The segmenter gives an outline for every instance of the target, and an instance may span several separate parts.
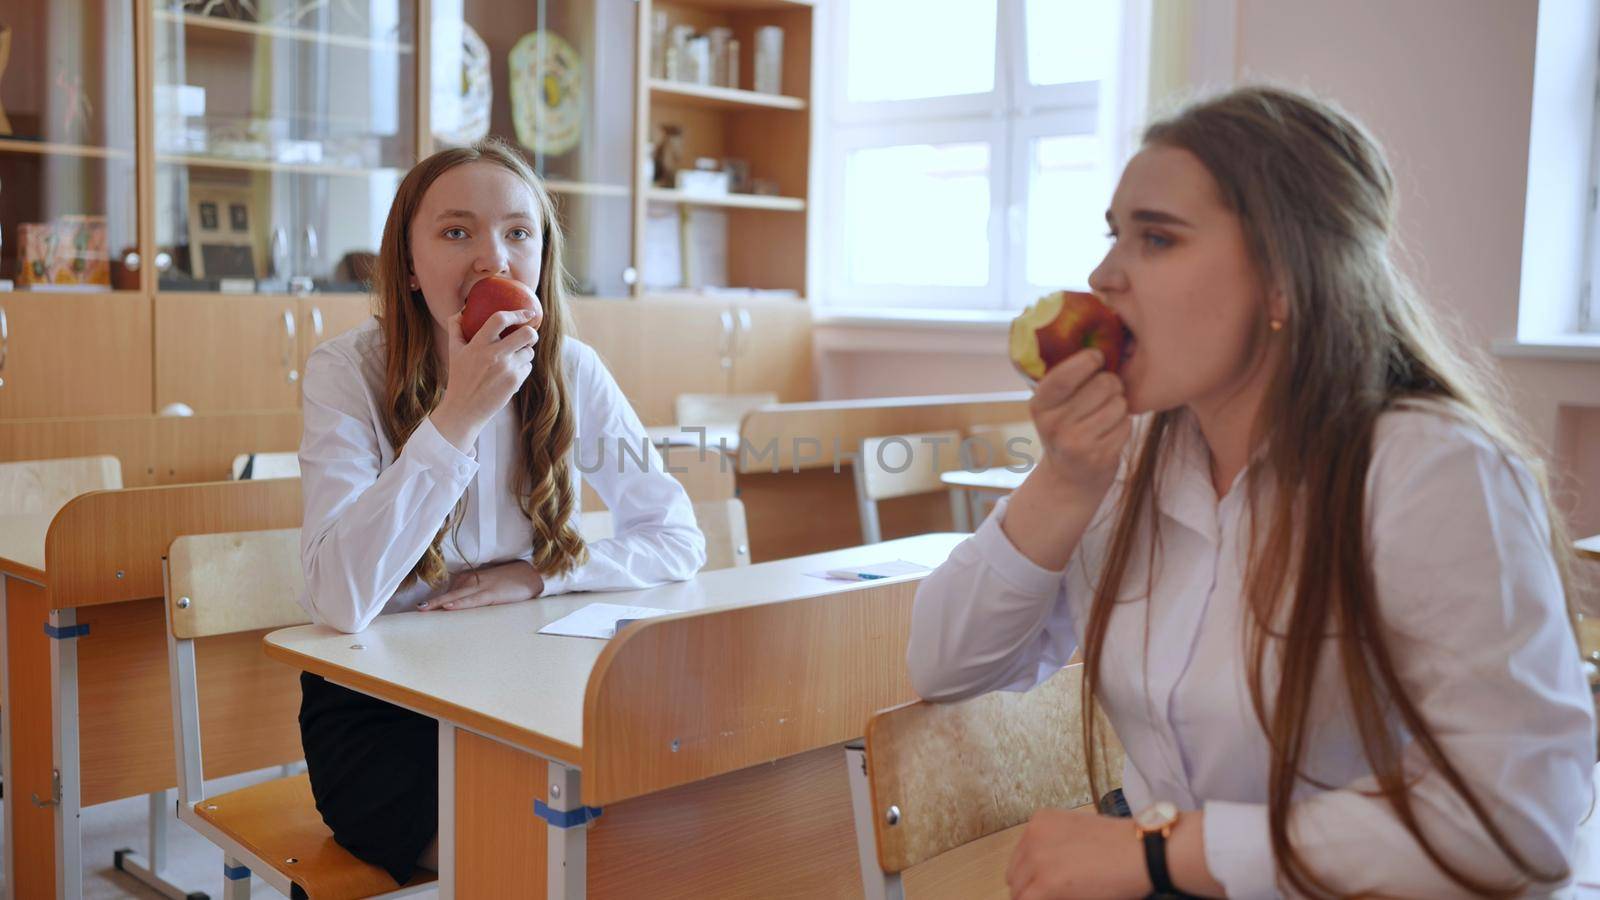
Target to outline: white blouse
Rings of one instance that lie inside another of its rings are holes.
[[[375,319],[320,345],[308,359],[302,384],[304,432],[299,454],[303,492],[302,559],[306,588],[300,603],[316,621],[350,633],[362,630],[380,613],[414,610],[419,601],[444,592],[419,580],[400,586],[464,494],[467,502],[458,527],[447,530],[442,549],[449,572],[532,557],[533,528],[509,490],[517,455],[518,420],[509,403],[480,432],[470,455],[457,450],[426,417],[397,455],[387,438],[380,419],[384,373],[383,339]],[[545,575],[544,596],[571,591],[636,589],[692,577],[705,562],[705,543],[682,485],[665,470],[638,417],[593,349],[569,336],[563,340],[563,370],[576,424],[576,443],[569,456],[574,494],[586,478],[611,511],[616,536],[588,543],[589,561],[565,575]]]
[[[1432,405],[1384,414],[1378,422],[1366,488],[1369,545],[1379,605],[1399,677],[1453,763],[1477,792],[1508,839],[1538,868],[1572,864],[1579,825],[1591,808],[1590,771],[1596,756],[1595,716],[1551,553],[1545,510],[1527,469],[1499,452],[1481,432]],[[1122,787],[1134,811],[1161,799],[1203,813],[1207,865],[1231,897],[1272,897],[1281,892],[1269,839],[1267,808],[1268,745],[1249,700],[1242,589],[1249,520],[1243,474],[1219,502],[1211,482],[1208,448],[1187,414],[1168,435],[1176,441],[1161,478],[1157,572],[1148,583],[1149,519],[1136,542],[1107,635],[1098,696],[1128,754]],[[953,700],[996,689],[1028,690],[1062,667],[1082,641],[1124,470],[1064,571],[1042,569],[1019,552],[1001,530],[1005,502],[918,588],[908,655],[913,684],[924,699]],[[1437,870],[1374,788],[1329,646],[1312,715],[1315,730],[1304,762],[1308,773],[1332,791],[1301,781],[1293,797],[1290,837],[1314,871],[1342,895],[1449,896],[1461,891]],[[1413,810],[1436,846],[1467,871],[1508,880],[1514,871],[1463,803],[1408,740],[1403,754],[1407,770],[1425,774],[1414,788]]]

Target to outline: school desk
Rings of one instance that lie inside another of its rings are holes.
[[[489,608],[383,616],[357,635],[311,625],[278,630],[266,636],[267,656],[439,720],[441,897],[582,897],[859,896],[861,888],[843,743],[859,737],[872,712],[914,699],[904,660],[914,593],[923,573],[876,581],[828,581],[807,573],[900,559],[936,567],[965,535],[942,533],[705,573],[687,581],[639,591],[566,595]],[[596,601],[674,610],[674,615],[639,620],[610,640],[537,634],[542,626]]]
[[[79,824],[81,807],[132,796],[157,794],[176,785],[160,560],[178,535],[297,526],[302,515],[298,479],[133,488],[84,494],[67,503],[52,519],[0,516],[0,598],[5,696],[0,701],[0,752],[5,771],[4,812],[5,875],[10,897],[81,897],[83,865]],[[299,689],[294,677],[261,654],[258,633],[215,640],[197,649],[210,670],[203,692],[207,778],[283,764],[301,757],[296,723]],[[251,696],[251,704],[229,702],[235,696]]]

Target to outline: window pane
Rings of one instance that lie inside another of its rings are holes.
[[[910,145],[852,151],[846,163],[844,243],[850,282],[860,284],[980,287],[989,284],[990,147],[984,143],[938,145]]]
[[[994,90],[996,34],[996,0],[852,0],[848,6],[847,98],[853,102],[887,101],[985,93]]]
[[[1090,136],[1056,136],[1030,141],[1026,245],[1026,279],[1032,285],[1060,288],[1085,288],[1090,271],[1099,264],[1108,246],[1104,216],[1114,186],[1100,155],[1099,142]],[[1019,303],[1032,301],[1033,297],[1015,298]]]
[[[1109,75],[1115,62],[1120,41],[1119,28],[1120,3],[1113,0],[1027,0],[1025,16],[1029,79],[1032,84],[1044,85],[1101,80]]]

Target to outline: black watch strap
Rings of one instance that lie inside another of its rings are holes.
[[[1168,870],[1166,854],[1166,839],[1158,830],[1144,833],[1143,840],[1148,873],[1155,895],[1179,895],[1180,893],[1172,883]]]

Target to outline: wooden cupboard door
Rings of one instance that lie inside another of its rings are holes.
[[[805,302],[776,300],[768,302],[741,302],[734,311],[736,322],[734,393],[775,392],[781,402],[799,402],[815,398],[812,355],[812,322],[810,307]]]
[[[684,393],[729,393],[733,386],[733,335],[737,319],[727,301],[696,298],[648,300],[640,305],[641,364],[645,377],[639,398],[630,397],[646,425],[667,425],[676,423],[675,406],[677,395]]]
[[[123,293],[35,293],[16,291],[0,294],[0,419],[89,417],[147,414],[151,412],[152,346],[151,304],[147,297]]]
[[[372,297],[366,294],[327,294],[304,297],[299,300],[299,323],[298,330],[300,342],[299,368],[303,372],[306,359],[317,345],[363,324],[372,318]]]
[[[156,408],[158,413],[172,403],[185,403],[195,414],[299,409],[300,360],[298,302],[294,297],[210,294],[164,294],[155,298]]]

